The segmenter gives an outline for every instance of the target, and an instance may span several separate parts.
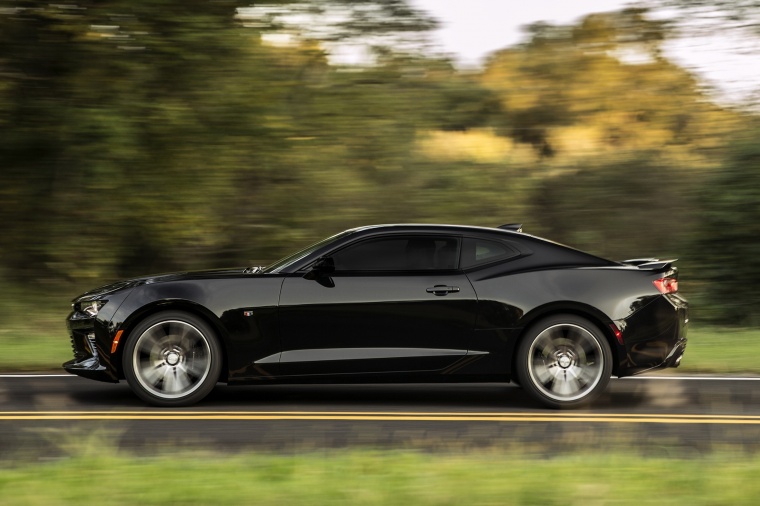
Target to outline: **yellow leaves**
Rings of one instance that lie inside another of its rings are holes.
[[[491,127],[460,132],[433,131],[418,135],[417,146],[418,152],[432,160],[441,161],[469,161],[481,163],[518,162],[535,162],[536,156],[531,148],[507,138],[496,135]]]
[[[588,156],[596,154],[603,149],[603,131],[597,126],[576,125],[576,126],[557,128],[553,130],[550,141],[563,156],[573,158]]]

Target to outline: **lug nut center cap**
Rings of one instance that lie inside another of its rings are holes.
[[[571,360],[567,355],[563,355],[559,357],[558,362],[561,368],[568,368],[571,364]]]
[[[176,365],[179,361],[180,357],[178,353],[173,351],[169,352],[166,356],[166,361],[168,365],[172,366]]]

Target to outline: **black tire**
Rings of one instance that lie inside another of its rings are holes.
[[[166,407],[188,406],[198,402],[208,395],[217,383],[222,368],[222,349],[212,328],[202,319],[189,313],[178,311],[164,311],[150,316],[138,324],[129,334],[124,350],[122,361],[125,377],[133,392],[144,401],[152,405]]]
[[[534,398],[546,406],[557,409],[577,407],[589,403],[605,389],[609,381],[612,368],[612,356],[608,342],[598,327],[586,319],[575,315],[564,314],[552,316],[542,320],[531,326],[521,340],[518,347],[516,369],[519,384]]]

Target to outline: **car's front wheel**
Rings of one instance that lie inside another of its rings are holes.
[[[612,366],[612,356],[608,342],[598,327],[586,319],[573,315],[555,315],[540,321],[529,329],[519,345],[517,353],[517,374],[520,385],[532,396],[543,404],[553,408],[570,408],[588,403],[600,394],[606,387],[610,378]]]
[[[187,406],[200,401],[213,389],[220,375],[222,363],[222,351],[216,335],[206,322],[192,314],[176,311],[166,311],[152,315],[141,322],[130,332],[124,351],[122,365],[127,382],[138,397],[152,405],[161,406]]]

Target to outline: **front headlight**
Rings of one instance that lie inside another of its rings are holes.
[[[89,300],[75,303],[74,306],[75,310],[93,318],[96,317],[100,309],[106,304],[107,300]]]

